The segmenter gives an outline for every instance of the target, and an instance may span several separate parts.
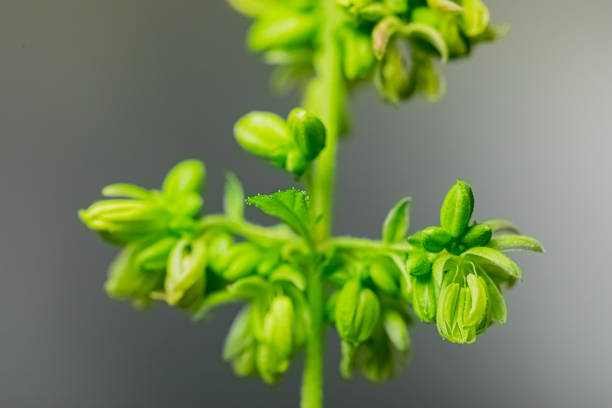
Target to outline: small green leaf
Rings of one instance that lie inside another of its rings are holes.
[[[382,236],[384,241],[389,244],[397,243],[403,241],[410,225],[410,215],[411,197],[404,197],[391,209],[384,221],[382,232]]]
[[[494,234],[499,233],[511,233],[518,234],[519,232],[518,227],[512,222],[508,220],[502,219],[493,219],[485,222],[482,224],[488,225],[492,230]]]
[[[205,166],[200,160],[186,160],[181,162],[171,169],[167,175],[163,183],[162,189],[165,194],[172,196],[186,193],[199,192],[202,186],[205,176]]]
[[[458,13],[464,9],[460,5],[450,0],[427,0],[427,4],[432,8],[440,10],[445,12]]]
[[[514,279],[521,279],[522,275],[521,271],[517,264],[509,258],[497,250],[492,248],[484,247],[475,247],[463,253],[462,257],[468,260],[474,261],[475,263],[483,266],[487,271],[487,266],[493,267],[502,273],[502,274]]]
[[[235,318],[232,324],[225,342],[223,350],[223,359],[227,361],[234,359],[246,349],[252,345],[254,339],[253,338],[250,325],[251,325],[251,318],[250,307],[248,306],[243,307]]]
[[[294,268],[286,264],[282,264],[271,273],[269,279],[273,282],[279,282],[284,281],[292,284],[301,291],[304,291],[306,288],[306,279],[304,275]]]
[[[443,202],[440,214],[440,226],[448,231],[453,237],[458,238],[463,234],[467,227],[472,215],[474,207],[474,198],[471,187],[466,183],[462,181],[458,181],[448,192]]]
[[[268,195],[261,195],[250,197],[247,202],[251,205],[254,205],[267,214],[278,218],[284,222],[297,233],[306,239],[310,239],[309,222],[308,197],[305,192],[294,189],[281,191]]]
[[[236,175],[230,172],[226,174],[226,180],[224,202],[224,208],[226,216],[231,220],[235,221],[239,221],[243,219],[244,211],[244,206],[245,200],[242,185]]]
[[[113,184],[105,187],[102,191],[102,195],[106,197],[125,197],[143,201],[151,198],[152,194],[151,192],[141,187],[135,185],[127,184]]]
[[[304,44],[313,40],[316,34],[319,21],[316,13],[304,14],[288,12],[281,14],[275,14],[271,16],[266,16],[256,19],[249,32],[248,37],[248,42],[249,46],[252,50],[259,51],[275,48],[289,48]]]
[[[544,251],[540,242],[536,239],[532,237],[519,235],[502,235],[494,237],[489,243],[488,246],[494,249],[501,251],[526,250],[541,253]]]
[[[266,292],[270,288],[270,284],[262,278],[258,276],[251,276],[240,279],[227,287],[227,291],[232,294],[239,297],[246,298],[255,298]]]
[[[490,277],[486,273],[482,275],[487,287],[489,304],[488,302],[488,312],[490,320],[501,325],[507,323],[507,306],[504,298],[500,290]]]

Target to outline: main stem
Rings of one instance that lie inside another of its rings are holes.
[[[319,247],[323,247],[330,236],[333,207],[333,197],[335,176],[336,152],[345,95],[340,53],[336,32],[338,26],[342,18],[334,0],[322,0],[323,27],[318,54],[315,58],[315,64],[317,87],[315,106],[306,106],[306,108],[318,114],[326,127],[326,147],[318,158],[310,190],[313,219],[318,219],[312,231],[315,244]],[[320,271],[316,263],[318,260],[314,259],[309,275],[307,292],[312,320],[309,337],[306,346],[306,354],[302,388],[301,408],[321,408],[323,403],[324,297]]]

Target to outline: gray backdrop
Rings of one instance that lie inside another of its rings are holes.
[[[234,169],[244,181],[248,193],[269,192],[292,184],[285,176],[241,152],[230,134],[234,120],[253,108],[285,113],[296,103],[295,96],[276,98],[268,89],[269,68],[244,50],[245,20],[220,0],[54,0],[0,0],[0,136],[1,224],[0,241],[0,407],[192,407],[297,406],[301,359],[296,362],[280,386],[268,387],[253,379],[236,379],[219,354],[235,307],[218,312],[209,322],[194,325],[183,315],[163,306],[144,314],[106,298],[102,288],[106,267],[114,251],[84,229],[75,212],[97,198],[102,186],[119,180],[156,187],[167,169],[182,158],[205,158],[209,170],[208,211],[220,210],[223,170]],[[445,67],[449,82],[448,98],[434,106],[416,100],[394,108],[382,105],[368,85],[354,97],[354,137],[343,146],[339,160],[337,233],[376,236],[386,211],[403,194],[414,196],[414,228],[436,223],[441,198],[457,177],[469,180],[476,190],[476,217],[509,216],[546,244],[546,255],[518,255],[527,277],[509,296],[510,324],[492,329],[470,348],[441,341],[434,328],[417,323],[413,331],[415,354],[412,364],[392,383],[378,387],[359,380],[342,382],[337,371],[339,355],[336,336],[329,332],[325,397],[327,406],[452,407],[603,407],[612,405],[610,298],[611,272],[605,258],[609,251],[611,163],[607,154],[612,147],[611,4],[608,0],[525,0],[511,1],[489,0],[496,21],[513,23],[511,36],[498,44],[479,48],[472,59]],[[252,211],[254,220],[267,221]]]

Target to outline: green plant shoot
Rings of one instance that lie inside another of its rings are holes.
[[[381,220],[382,235],[379,240],[332,236],[333,197],[337,147],[349,128],[347,98],[358,83],[372,82],[383,100],[394,104],[417,95],[436,102],[447,89],[440,69],[445,63],[470,56],[477,45],[499,38],[506,29],[491,25],[487,7],[479,0],[230,0],[231,7],[254,19],[246,41],[251,50],[261,53],[266,61],[277,66],[273,78],[276,88],[296,87],[303,93],[302,106],[291,110],[286,119],[273,113],[253,111],[238,119],[233,130],[236,141],[246,151],[291,174],[299,188],[247,197],[236,175],[227,174],[223,214],[202,214],[202,189],[206,176],[204,163],[189,159],[171,169],[159,189],[147,189],[129,184],[116,184],[105,187],[101,194],[107,198],[78,213],[82,221],[105,240],[123,248],[110,268],[105,288],[110,297],[129,301],[141,309],[159,301],[186,312],[196,321],[223,303],[239,302],[244,305],[233,322],[222,353],[239,376],[257,375],[267,383],[278,382],[298,353],[306,353],[300,406],[304,408],[320,408],[323,404],[324,331],[334,326],[341,340],[342,360],[339,364],[341,374],[347,378],[358,372],[375,383],[390,379],[408,360],[412,352],[409,329],[415,318],[436,328],[441,337],[453,343],[471,344],[490,327],[507,322],[507,305],[503,292],[522,278],[521,268],[505,254],[518,249],[543,252],[538,240],[519,234],[514,224],[501,219],[474,222],[475,199],[470,184],[460,180],[450,188],[441,204],[439,225],[410,232],[411,197],[401,198]],[[244,217],[244,205],[253,205],[278,222],[269,228],[248,222]]]

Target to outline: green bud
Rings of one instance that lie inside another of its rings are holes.
[[[155,241],[149,245],[138,250],[135,254],[134,262],[137,267],[147,270],[164,270],[167,265],[167,258],[177,242],[178,238],[170,236],[170,237],[163,238]]]
[[[162,187],[163,192],[169,196],[186,193],[198,193],[202,186],[205,175],[205,166],[200,160],[186,160],[181,162],[171,169],[164,180]]]
[[[453,237],[457,238],[461,236],[465,231],[471,218],[474,207],[474,197],[470,185],[462,181],[458,181],[450,190],[447,194],[442,205],[440,219],[440,223],[441,227],[447,230]]]
[[[450,0],[427,0],[427,4],[432,8],[440,10],[446,12],[450,12],[457,13],[462,11],[464,9],[458,4]],[[465,3],[465,0],[462,1]]]
[[[380,313],[380,302],[374,293],[369,288],[361,288],[361,284],[357,279],[353,279],[346,284],[339,294],[335,311],[336,325],[341,338],[351,344],[358,344],[368,339],[376,326]]]
[[[406,269],[411,276],[419,276],[426,275],[430,273],[432,264],[427,253],[420,251],[414,251],[410,253],[406,262]]]
[[[216,231],[209,234],[208,243],[209,263],[211,267],[215,272],[220,273],[227,267],[231,253],[231,248],[233,241],[232,235],[223,231]]]
[[[232,247],[229,263],[222,275],[227,281],[234,281],[250,274],[255,271],[255,269],[261,259],[260,251],[252,244],[245,242],[243,243],[237,244]]]
[[[374,330],[378,321],[380,314],[380,302],[375,294],[370,289],[366,288],[360,292],[358,306],[353,323],[353,331],[347,340],[354,339],[354,343],[360,343],[368,339]]]
[[[483,33],[488,27],[490,16],[488,8],[483,4],[481,0],[463,0],[462,3],[464,9],[462,13],[464,29],[466,33],[469,37],[475,37]]]
[[[381,290],[391,295],[398,293],[399,289],[399,285],[397,279],[397,270],[393,264],[380,260],[376,260],[369,265],[368,272],[370,277],[376,286]]]
[[[292,329],[294,322],[294,309],[291,300],[286,296],[277,296],[273,300],[269,310],[264,319],[264,339],[274,350],[277,355],[286,360],[291,354],[293,345],[292,340]]]
[[[361,282],[357,279],[352,279],[346,283],[339,293],[335,308],[335,321],[338,332],[342,338],[348,340],[351,334],[356,311],[358,306],[361,289]]]
[[[105,284],[105,290],[110,297],[121,299],[132,299],[137,305],[145,305],[151,302],[151,293],[162,288],[164,279],[164,271],[144,271],[136,266],[134,260],[134,254],[139,248],[136,246],[127,246],[115,259],[109,269],[108,279]]]
[[[410,347],[410,339],[406,322],[403,316],[395,310],[389,309],[384,312],[383,321],[384,327],[386,332],[394,346],[400,351],[408,351]]]
[[[299,108],[295,108],[290,113],[288,117],[287,122],[292,138],[300,150],[305,159],[309,161],[316,159],[325,146],[326,132],[325,127],[319,118],[303,109]]]
[[[366,78],[370,75],[375,62],[370,36],[364,34],[351,28],[347,28],[342,33],[343,63],[343,68],[345,77],[350,80],[354,80]]]
[[[469,289],[469,301],[467,306],[464,310],[463,323],[467,326],[479,326],[485,316],[487,308],[487,293],[486,284],[482,278],[475,275],[474,273],[468,274],[466,281]]]
[[[189,289],[197,282],[205,279],[206,257],[207,252],[204,237],[200,237],[195,239],[185,238],[179,240],[173,249],[168,259],[167,270],[167,275],[165,281],[166,299],[169,305],[174,305],[178,303]]]
[[[391,103],[397,103],[401,100],[406,99],[414,94],[416,84],[409,70],[408,69],[400,52],[396,46],[385,47],[386,53],[384,50],[384,56],[378,67],[375,77],[375,85],[382,98]]]
[[[305,171],[308,163],[299,148],[295,147],[290,150],[287,156],[286,165],[285,164],[286,169],[295,175],[295,176],[300,177]]]
[[[430,227],[422,230],[422,242],[425,249],[430,252],[437,253],[445,249],[447,245],[451,242],[452,236],[445,229],[438,227]]]
[[[478,224],[480,225],[475,225],[469,228],[463,236],[460,241],[463,244],[468,248],[478,247],[487,245],[491,241],[492,235],[492,229],[488,225],[484,224]]]
[[[413,308],[418,317],[424,322],[428,322],[435,318],[437,302],[435,284],[431,275],[423,275],[419,276],[411,276],[412,292],[412,302]]]
[[[279,167],[284,167],[291,144],[289,129],[283,119],[273,113],[254,111],[244,116],[235,123],[234,130],[234,134],[237,141],[244,149],[253,154],[267,159]]]
[[[252,26],[248,35],[248,41],[250,48],[256,51],[260,51],[275,48],[291,48],[308,42],[312,40],[317,33],[318,19],[316,14],[284,13],[286,14],[274,14],[269,17],[266,16],[258,18]]]
[[[163,231],[168,224],[169,218],[169,214],[162,208],[150,202],[134,200],[105,200],[94,203],[88,209],[79,211],[79,216],[84,223],[91,229],[96,230],[102,233],[104,237],[114,242],[125,243],[143,239],[156,233]]]

